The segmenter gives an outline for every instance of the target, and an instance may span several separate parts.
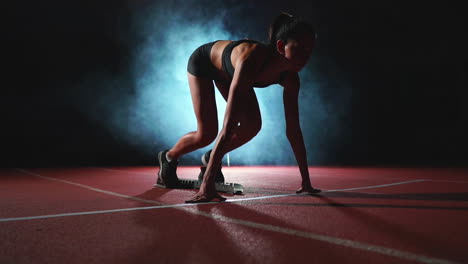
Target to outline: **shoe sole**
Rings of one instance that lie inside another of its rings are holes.
[[[162,164],[162,155],[164,151],[162,151],[158,153],[158,160],[160,168],[158,172],[158,177],[161,177],[160,172],[161,174]]]
[[[207,163],[205,156],[206,158],[206,153],[202,155],[201,160],[202,164],[205,166],[209,165],[208,164],[208,161]]]
[[[159,173],[161,173],[162,163],[162,155],[163,155],[165,151],[160,151],[158,154],[158,160],[160,168],[160,170],[158,172],[158,178],[161,178],[161,174]],[[156,183],[155,185],[154,183],[154,187],[157,187],[169,189],[165,184]],[[163,180],[164,182],[164,179]]]

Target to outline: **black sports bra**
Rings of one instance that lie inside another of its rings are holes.
[[[254,40],[244,39],[243,40],[233,41],[228,44],[223,51],[222,56],[222,65],[223,69],[228,75],[231,79],[232,80],[234,73],[235,70],[232,64],[231,58],[231,54],[234,48],[239,45],[243,43],[249,42],[252,43],[258,43],[264,45],[266,45],[262,43]],[[276,82],[270,84],[264,85],[256,83],[253,84],[254,87],[258,87],[261,88],[266,87],[270,85],[280,83],[286,76],[287,72],[282,72],[280,75],[280,79]],[[265,66],[264,64],[262,68]]]

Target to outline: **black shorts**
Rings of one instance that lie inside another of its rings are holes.
[[[188,62],[187,69],[188,72],[195,76],[209,79],[214,80],[217,78],[217,69],[213,66],[210,57],[212,46],[217,42],[215,41],[203,45],[197,48],[192,54]]]

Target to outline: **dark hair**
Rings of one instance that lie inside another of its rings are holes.
[[[276,45],[277,40],[281,40],[286,44],[288,39],[296,37],[300,34],[305,33],[310,33],[315,40],[316,36],[314,27],[310,24],[306,22],[299,18],[293,16],[287,13],[282,13],[274,19],[272,23],[269,28],[269,37],[270,45]]]

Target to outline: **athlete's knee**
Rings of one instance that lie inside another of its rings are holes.
[[[217,128],[213,128],[211,129],[205,129],[197,131],[197,141],[202,147],[210,144],[216,139],[217,133]]]

